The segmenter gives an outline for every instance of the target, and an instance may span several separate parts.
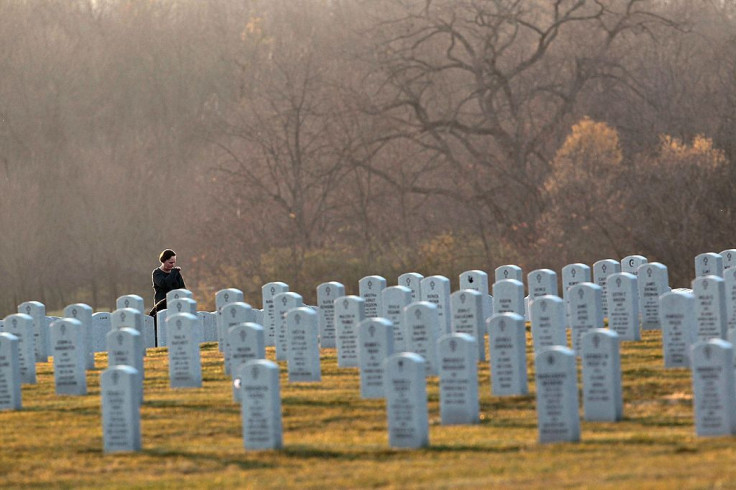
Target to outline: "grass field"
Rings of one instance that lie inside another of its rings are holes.
[[[582,439],[580,443],[538,444],[532,355],[529,351],[530,396],[491,397],[488,365],[484,362],[479,371],[482,423],[472,426],[440,426],[437,379],[429,377],[430,447],[422,450],[390,450],[384,401],[360,399],[358,369],[338,369],[334,350],[322,351],[322,383],[288,384],[285,363],[281,363],[284,437],[283,451],[246,452],[243,447],[239,406],[232,401],[230,383],[223,373],[221,356],[215,344],[203,344],[203,387],[199,389],[169,389],[166,349],[150,349],[145,360],[145,402],[141,410],[143,450],[137,453],[103,454],[99,376],[106,363],[106,354],[97,354],[97,369],[88,373],[88,396],[55,396],[52,363],[38,363],[38,385],[23,385],[23,410],[0,413],[0,485],[4,487],[156,487],[321,488],[396,487],[409,488],[570,487],[703,488],[736,486],[736,437],[697,438],[694,433],[690,371],[683,369],[663,369],[660,332],[646,331],[641,342],[622,344],[624,419],[617,423],[582,422]]]

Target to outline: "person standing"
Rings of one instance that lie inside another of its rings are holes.
[[[154,306],[148,314],[156,318],[156,312],[166,309],[166,296],[168,292],[177,289],[182,289],[186,287],[181,273],[181,268],[176,265],[176,255],[174,251],[170,249],[166,249],[160,253],[159,259],[162,264],[152,271],[152,280],[154,292]]]

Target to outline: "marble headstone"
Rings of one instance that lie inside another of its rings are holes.
[[[199,319],[191,313],[176,313],[168,316],[166,325],[169,343],[168,354],[170,388],[201,388],[202,382],[200,347],[195,338],[195,331]]]
[[[0,332],[0,411],[7,410],[19,410],[22,408],[19,351],[19,342],[17,337],[10,333],[4,332]]]
[[[92,332],[93,344],[95,352],[102,352],[106,351],[106,335],[112,328],[110,312],[95,312],[92,316]]]
[[[489,341],[489,352],[491,372],[491,389],[493,396],[524,395],[528,393],[525,335],[526,331],[524,317],[515,313],[495,313],[487,322]]]
[[[36,362],[47,362],[50,350],[49,345],[49,335],[46,326],[46,310],[45,305],[37,301],[28,301],[18,305],[18,313],[22,313],[31,316],[33,320],[34,342],[34,353]]]
[[[524,293],[524,286],[521,281],[514,279],[504,279],[493,284],[493,310],[494,314],[507,313],[516,313],[523,317],[525,312]]]
[[[286,324],[286,315],[289,310],[304,306],[302,295],[292,292],[278,293],[274,298],[275,329],[276,333],[275,342],[276,350],[276,360],[288,360],[288,340]]]
[[[733,345],[721,339],[714,338],[707,341],[700,341],[693,345],[691,353],[691,366],[693,390],[693,399],[695,422],[695,428],[697,436],[712,436],[733,435],[736,431],[736,398],[734,376]]]
[[[233,373],[231,362],[231,354],[229,349],[227,332],[233,326],[248,322],[254,322],[255,316],[250,305],[243,302],[231,302],[223,305],[220,310],[220,326],[224,329],[222,337],[224,346],[222,351],[224,356],[225,368],[225,374],[232,375]]]
[[[664,294],[670,291],[667,267],[657,262],[653,262],[641,265],[637,275],[638,280],[639,306],[641,321],[641,325],[644,330],[659,330],[661,327],[659,321],[659,297]]]
[[[660,296],[660,306],[659,310],[662,333],[662,343],[665,368],[690,367],[690,351],[695,335],[696,326],[695,313],[695,298],[692,293],[673,291]]]
[[[133,367],[125,365],[110,367],[103,371],[100,378],[102,409],[103,443],[105,453],[136,451],[141,450],[141,431],[139,393],[137,385],[140,376]]]
[[[621,341],[637,341],[641,339],[639,313],[638,276],[625,272],[611,274],[607,280],[607,299],[609,315],[608,320],[608,328],[617,333]]]
[[[437,339],[443,335],[451,332],[451,319],[450,302],[451,286],[448,278],[440,275],[435,275],[424,278],[421,283],[421,301],[432,303],[437,307],[438,328],[435,334]]]
[[[398,285],[406,287],[411,290],[411,298],[412,302],[421,301],[421,282],[424,276],[418,273],[414,272],[410,272],[402,274],[398,277]]]
[[[227,330],[227,328],[222,325],[222,318],[221,313],[222,307],[229,303],[238,302],[244,302],[244,296],[241,290],[234,288],[226,288],[216,292],[215,297],[215,304],[217,336],[218,348],[220,352],[223,352],[225,347],[225,341],[224,336]]]
[[[93,347],[92,326],[92,317],[93,311],[91,307],[82,303],[78,303],[76,304],[68,305],[63,312],[63,317],[71,318],[79,320],[83,328],[83,339],[84,343],[83,348],[86,353],[86,369],[94,369],[95,365],[95,352]]]
[[[479,361],[485,361],[485,334],[484,299],[483,295],[479,291],[465,289],[453,292],[451,296],[452,326],[453,333],[463,333],[471,336],[476,339],[477,357]]]
[[[551,295],[545,295],[536,298],[531,304],[530,309],[531,329],[534,352],[539,352],[544,348],[554,346],[567,346],[566,326],[565,315],[565,305],[562,299],[557,296]]]
[[[342,368],[351,367],[359,367],[358,350],[358,326],[365,318],[365,301],[359,296],[350,295],[336,299],[334,304],[335,314],[336,336],[338,367]]]
[[[392,323],[393,341],[393,347],[395,351],[402,352],[406,350],[407,343],[403,323],[403,309],[412,302],[410,289],[404,286],[393,286],[385,288],[382,292],[380,317],[387,319]]]
[[[727,339],[727,325],[725,293],[725,283],[724,279],[718,276],[709,275],[699,277],[692,281],[692,290],[696,300],[695,307],[696,325],[697,323],[696,335],[696,339],[702,341],[714,338]]]
[[[523,283],[523,273],[522,269],[518,266],[514,265],[504,265],[496,268],[494,274],[494,282],[498,282],[504,280],[513,279]]]
[[[723,257],[719,254],[710,252],[708,253],[702,253],[696,256],[694,260],[695,270],[695,278],[699,277],[711,275],[722,277],[724,269],[723,262]]]
[[[418,354],[405,352],[392,355],[384,362],[384,389],[388,422],[389,444],[391,448],[420,448],[429,446],[429,429],[427,395],[425,372],[426,374],[425,360]]]
[[[289,310],[286,314],[285,320],[287,332],[287,342],[288,376],[289,382],[319,382],[321,378],[320,353],[318,340],[319,330],[317,312],[307,307],[297,307]]]
[[[79,320],[64,318],[53,322],[50,328],[50,344],[53,357],[55,387],[57,395],[87,395],[86,371],[86,354],[84,339],[84,328]]]
[[[437,359],[437,325],[439,322],[437,310],[437,306],[432,303],[424,301],[411,303],[404,310],[404,317],[403,321],[407,337],[407,347],[408,351],[418,354],[424,359],[425,363],[426,375],[431,375],[433,376],[438,374]]]
[[[580,420],[578,404],[578,393],[576,359],[574,352],[566,347],[554,346],[543,350],[536,354],[535,361],[536,395],[539,443],[566,442],[578,442],[580,438]]]
[[[232,371],[234,376],[233,383],[233,396],[235,401],[241,402],[241,390],[242,380],[237,377],[240,372],[240,367],[249,361],[260,359],[266,359],[265,340],[265,331],[262,326],[256,323],[248,322],[229,327],[227,334],[230,348],[231,362]]]
[[[479,407],[477,354],[478,350],[476,337],[463,333],[453,333],[442,337],[438,342],[439,386],[441,425],[474,424],[479,422]]]
[[[323,348],[336,348],[336,339],[334,313],[334,303],[335,299],[345,296],[345,289],[344,285],[338,282],[333,281],[320,284],[317,288],[317,305],[319,308],[319,323],[320,345]]]
[[[289,286],[282,282],[271,282],[262,286],[262,301],[264,316],[262,326],[263,324],[266,337],[266,346],[276,346],[277,326],[280,325],[281,319],[276,316],[274,298],[277,294],[284,293],[289,291]]]
[[[17,313],[5,316],[0,332],[10,333],[17,338],[18,342],[19,371],[22,384],[37,384],[35,353],[33,343],[35,338],[33,320],[29,315],[22,313]]]
[[[621,367],[618,335],[612,331],[604,329],[594,329],[584,335],[581,342],[582,348],[582,368],[584,419],[590,421],[607,421],[612,422],[621,420],[623,413],[623,405],[621,375]]]
[[[359,296],[365,300],[365,312],[366,318],[370,318],[377,317],[381,309],[380,302],[381,292],[387,285],[386,279],[381,276],[374,275],[361,278],[359,282]]]
[[[582,336],[590,330],[604,328],[604,320],[602,312],[602,288],[590,282],[586,282],[575,285],[568,290],[568,295],[569,301],[568,306],[570,314],[569,323],[571,329],[573,349],[579,357],[581,354],[581,344]]]
[[[383,397],[383,362],[394,353],[394,337],[393,333],[394,327],[391,321],[384,318],[367,318],[360,323],[358,327],[359,358],[360,370],[360,389],[361,397],[367,399]]]
[[[493,314],[493,308],[492,297],[490,294],[490,290],[488,276],[484,271],[478,270],[469,270],[460,274],[459,279],[459,290],[473,290],[478,292],[482,295],[483,311],[482,324],[485,325],[485,320]],[[483,342],[478,341],[482,346]]]
[[[604,318],[609,318],[607,296],[607,279],[609,275],[621,272],[621,265],[619,261],[611,259],[603,259],[593,263],[593,282],[602,288],[602,295],[603,299],[602,308]]]
[[[108,356],[108,367],[127,365],[136,369],[136,373],[139,377],[136,383],[139,391],[139,403],[143,402],[143,392],[144,364],[140,346],[142,339],[140,333],[135,329],[126,327],[122,327],[108,332],[106,339]]]
[[[722,259],[723,266],[724,272],[732,267],[736,266],[736,249],[727,249],[720,252]]]
[[[536,269],[529,273],[527,277],[527,282],[529,290],[529,296],[532,301],[537,297],[549,295],[554,296],[558,296],[557,275],[555,271],[548,269]]]
[[[636,276],[638,272],[639,267],[644,264],[648,263],[648,259],[641,255],[630,255],[625,257],[621,261],[621,272],[629,273]]]
[[[261,450],[280,449],[283,445],[282,415],[279,372],[279,366],[271,361],[262,359],[252,360],[240,366],[239,371],[235,376],[241,380],[241,408],[242,430],[245,450]]]

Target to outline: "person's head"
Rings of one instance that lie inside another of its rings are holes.
[[[159,259],[162,264],[162,268],[165,272],[169,272],[176,264],[176,255],[174,251],[170,249],[165,249],[167,250],[162,251],[159,257]]]

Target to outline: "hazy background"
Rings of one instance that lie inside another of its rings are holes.
[[[262,283],[283,280],[312,303],[318,283],[338,279],[353,292],[360,277],[380,273],[393,285],[400,272],[447,275],[455,283],[459,272],[516,263],[527,271],[638,253],[668,265],[673,286],[689,285],[694,254],[733,247],[736,140],[736,2],[711,0],[562,0],[410,1],[388,0],[0,0],[0,312],[10,314],[22,300],[39,300],[52,310],[79,301],[100,309],[113,307],[116,296],[135,292],[151,303],[150,275],[162,248],[175,249],[187,283],[203,306],[211,308],[215,290],[237,286],[258,307]]]

